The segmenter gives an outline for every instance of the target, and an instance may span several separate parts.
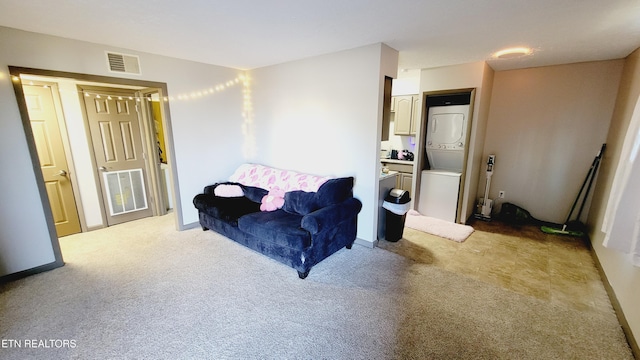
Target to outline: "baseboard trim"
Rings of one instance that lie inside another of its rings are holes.
[[[87,227],[87,232],[93,231],[105,228],[107,227],[103,224],[99,225],[96,225],[91,227]]]
[[[198,222],[191,222],[193,223],[185,224],[183,225],[181,229],[182,230],[187,230],[195,228],[200,227],[200,223]]]
[[[364,240],[357,238],[356,239],[354,243],[358,245],[359,245],[372,249],[376,247],[377,247],[378,242],[377,238],[374,242]]]
[[[25,270],[10,274],[0,277],[0,284],[6,283],[21,279],[29,276],[48,271],[64,266],[64,261],[56,261],[51,263],[43,265],[30,269]]]
[[[627,341],[635,358],[640,360],[640,348],[633,334],[626,318],[615,293],[606,275],[595,251],[591,245],[590,248],[590,252],[600,276],[613,308],[624,333]]]

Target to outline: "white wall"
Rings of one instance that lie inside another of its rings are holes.
[[[610,192],[623,144],[637,100],[640,95],[640,48],[626,59],[621,77],[620,84],[610,127],[606,138],[607,148],[602,163],[598,180],[594,190],[592,205],[587,224],[589,225],[589,235],[593,248],[619,303],[637,345],[640,340],[640,280],[640,268],[633,266],[626,254],[603,247],[604,234],[601,229]]]
[[[40,195],[37,190],[36,177],[28,150],[20,115],[8,70],[9,65],[23,67],[143,80],[166,83],[170,96],[174,97],[169,106],[175,149],[175,163],[170,164],[178,171],[179,201],[183,218],[178,220],[180,226],[197,222],[197,212],[191,202],[194,195],[202,191],[203,186],[228,176],[244,160],[241,147],[243,141],[242,126],[243,97],[241,84],[236,84],[220,92],[198,97],[197,93],[236,78],[242,71],[132,51],[0,27],[0,115],[2,130],[0,134],[0,167],[12,170],[1,174],[4,190],[0,207],[0,276],[50,263],[55,260]],[[105,50],[139,55],[143,76],[114,74],[107,70]],[[194,94],[190,100],[178,100],[176,96]]]
[[[405,70],[398,72],[398,77],[393,80],[392,92],[392,96],[418,94],[420,90],[420,77],[421,73],[420,69],[413,69],[409,70]]]
[[[0,203],[0,276],[13,273],[51,263],[56,261],[51,243],[34,171],[20,115],[15,98],[10,76],[7,71],[6,62],[1,59],[8,51],[2,45],[2,38],[0,38],[0,127],[0,168],[7,169],[0,173],[3,190]]]
[[[345,51],[258,69],[251,71],[255,131],[256,137],[256,162],[276,167],[321,175],[355,176],[354,196],[362,201],[363,208],[358,218],[358,239],[373,243],[376,239],[379,151],[382,115],[382,95],[384,74],[395,78],[397,70],[397,52],[381,43]]]
[[[525,208],[537,219],[559,223],[563,223],[597,153],[605,142],[615,102],[623,61],[615,60],[495,72],[493,93],[485,144],[485,155],[496,154],[496,163],[491,183],[490,198],[497,199],[498,191],[503,190],[506,195],[504,200]],[[480,181],[478,193],[484,194],[484,181]],[[586,206],[583,216],[588,212]]]

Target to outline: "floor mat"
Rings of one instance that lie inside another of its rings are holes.
[[[425,216],[414,210],[410,210],[407,214],[405,224],[405,226],[417,230],[458,242],[463,242],[472,234],[474,230],[471,226],[454,223],[431,217]]]

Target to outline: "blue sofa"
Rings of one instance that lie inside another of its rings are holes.
[[[193,202],[199,213],[199,221],[204,231],[213,230],[237,242],[295,269],[301,279],[305,279],[313,266],[344,247],[350,249],[355,241],[357,226],[357,216],[362,207],[362,203],[354,197],[352,192],[354,181],[353,176],[326,180],[315,193],[297,190],[284,193],[284,206],[274,211],[260,211],[260,205],[268,190],[235,182],[218,183],[205,187],[203,193],[195,196]],[[216,187],[222,185],[236,185],[240,187],[244,196],[222,197],[215,194]]]

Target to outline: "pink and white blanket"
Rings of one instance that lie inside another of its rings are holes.
[[[320,186],[333,177],[327,176],[323,177],[286,170],[278,169],[256,164],[243,164],[230,176],[229,181],[239,183],[248,186],[258,187],[268,190],[278,189],[287,192],[296,190],[300,190],[308,192],[316,192]]]

